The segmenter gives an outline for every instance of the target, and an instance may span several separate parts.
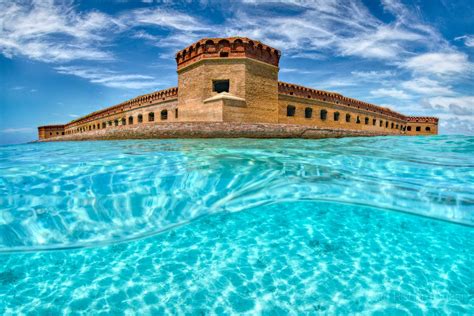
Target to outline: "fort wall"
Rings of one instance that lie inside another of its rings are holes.
[[[97,111],[63,125],[42,126],[38,128],[39,139],[58,139],[93,138],[100,134],[100,139],[106,139],[109,133],[126,138],[144,134],[139,130],[151,132],[157,137],[156,132],[163,131],[171,135],[167,127],[151,127],[164,124],[181,128],[192,125],[175,123],[208,123],[194,126],[202,126],[215,135],[238,135],[226,132],[220,133],[214,128],[209,127],[209,122],[224,128],[244,126],[266,126],[271,129],[266,135],[279,135],[279,129],[274,125],[302,126],[302,130],[311,129],[332,129],[336,131],[346,130],[348,135],[356,132],[369,135],[430,135],[438,133],[438,119],[433,117],[418,117],[406,116],[387,108],[343,96],[337,93],[314,89],[278,81],[280,51],[248,38],[233,37],[231,38],[203,39],[180,51],[176,55],[178,78],[178,87],[163,90],[140,96],[105,109]],[[200,134],[195,130],[191,129],[186,137]]]

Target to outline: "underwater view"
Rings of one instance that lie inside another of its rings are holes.
[[[247,314],[279,315],[296,314],[457,315],[474,313],[474,136],[442,136],[422,137],[383,137],[312,140],[296,139],[197,139],[64,142],[0,146],[0,315],[37,314],[190,314],[194,315]]]

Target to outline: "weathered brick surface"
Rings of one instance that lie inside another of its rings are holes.
[[[97,130],[47,139],[41,141],[104,140],[126,139],[175,138],[237,138],[241,137],[250,138],[307,138],[312,139],[345,137],[362,136],[370,136],[393,135],[388,133],[380,133],[365,131],[338,129],[328,129],[289,124],[255,123],[209,122],[184,122],[180,123],[152,124],[145,124],[133,126],[126,126],[112,127],[105,130]]]

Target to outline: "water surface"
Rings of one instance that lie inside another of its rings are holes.
[[[431,137],[387,137],[314,140],[152,140],[46,143],[0,147],[0,252],[0,314],[74,312],[115,314],[129,311],[183,313],[246,313],[281,314],[294,313],[345,314],[354,312],[468,314],[474,313],[474,227],[474,137],[435,136]]]

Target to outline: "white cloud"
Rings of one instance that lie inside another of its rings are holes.
[[[406,94],[403,90],[399,90],[394,88],[382,88],[370,91],[371,95],[375,96],[376,97],[389,97],[397,99],[410,99],[411,97],[410,95]]]
[[[97,47],[97,43],[106,40],[105,31],[110,32],[115,24],[113,19],[101,12],[91,12],[81,15],[77,13],[69,3],[60,4],[49,1],[32,1],[30,5],[22,2],[6,1],[0,4],[0,20],[2,24],[0,31],[0,52],[10,58],[16,55],[22,55],[32,59],[48,62],[63,62],[77,59],[94,60],[109,60],[113,58],[112,54]]]
[[[121,16],[120,19],[123,24],[134,26],[139,25],[151,25],[163,28],[172,29],[187,32],[197,32],[210,31],[211,27],[201,22],[191,15],[173,10],[160,8],[151,8],[149,9],[139,9],[128,12]]]
[[[351,74],[358,80],[362,80],[371,82],[373,81],[377,81],[377,82],[381,80],[394,77],[396,75],[394,71],[384,70],[386,71],[352,71]]]
[[[438,95],[450,95],[454,94],[452,87],[444,83],[439,83],[441,82],[425,77],[417,77],[408,81],[402,82],[401,86],[406,89],[413,91],[420,94],[433,95],[431,96]]]
[[[474,119],[467,117],[468,118],[460,117],[448,114],[440,114],[439,116],[440,120],[439,125],[441,133],[445,134],[470,135],[474,135]]]
[[[121,74],[111,70],[85,67],[71,66],[62,66],[54,68],[61,74],[72,75],[89,80],[92,83],[100,84],[108,87],[117,88],[133,89],[156,88],[162,85],[160,82],[156,81],[154,77],[145,75],[133,74]]]
[[[455,40],[463,40],[465,45],[468,47],[474,47],[474,35],[463,35],[465,36],[456,37]]]
[[[7,133],[5,134],[14,133],[27,133],[32,132],[36,130],[35,128],[28,127],[25,127],[21,128],[8,128],[0,130],[1,133]]]
[[[466,73],[472,70],[472,64],[469,62],[466,54],[458,52],[437,52],[435,53],[424,53],[408,59],[400,64],[403,67],[418,73],[425,73],[439,75],[457,75]]]
[[[474,120],[474,96],[467,96],[447,97],[441,96],[443,97],[437,97],[427,98],[422,101],[422,105],[426,108],[433,110],[451,114],[464,117],[472,117]]]

